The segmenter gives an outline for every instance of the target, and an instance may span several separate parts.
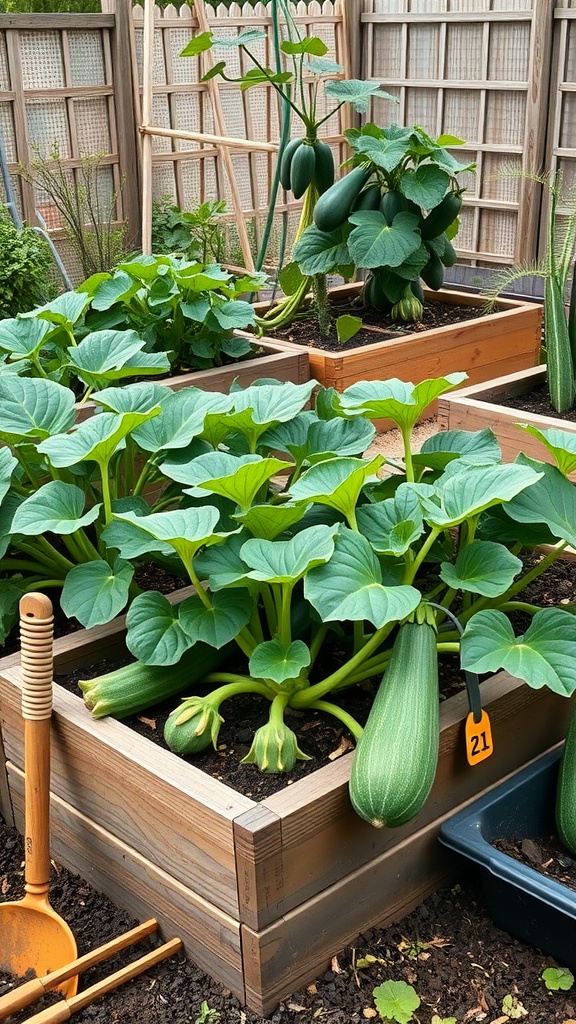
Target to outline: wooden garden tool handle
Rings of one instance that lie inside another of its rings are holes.
[[[182,940],[175,937],[156,949],[91,986],[84,991],[69,999],[55,1004],[29,1018],[25,1024],[60,1024],[69,1020],[73,1013],[82,1009],[98,998],[138,975],[156,964],[178,952],[182,947]]]
[[[25,772],[25,892],[41,896],[47,893],[50,873],[49,821],[50,797],[50,722],[52,707],[53,656],[53,618],[51,601],[44,594],[30,593],[22,597],[19,607],[20,616],[22,695],[22,716],[24,720]]]
[[[118,936],[112,940],[94,949],[64,966],[41,977],[32,979],[0,997],[0,1020],[40,999],[48,990],[56,987],[73,976],[81,973],[96,964],[131,945],[157,930],[158,924],[155,919],[151,919]]]

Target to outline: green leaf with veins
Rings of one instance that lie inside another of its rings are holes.
[[[148,412],[157,406],[161,406],[163,412],[163,405],[171,392],[163,385],[153,382],[140,382],[129,385],[124,385],[120,387],[111,387],[97,391],[91,396],[94,403],[111,412],[121,413],[126,412]]]
[[[408,257],[421,247],[421,238],[418,228],[418,217],[412,213],[406,212],[398,213],[390,226],[380,211],[366,210],[350,214],[348,220],[355,226],[348,237],[348,248],[354,262],[361,267],[371,269],[383,266],[394,268],[403,264]]]
[[[86,629],[109,622],[121,612],[128,602],[130,585],[134,574],[134,567],[121,558],[116,558],[112,567],[105,560],[97,560],[76,566],[67,573],[62,592],[60,602],[65,615],[77,618]]]
[[[202,433],[207,413],[217,414],[225,412],[231,407],[232,401],[230,397],[223,394],[205,392],[190,386],[175,392],[167,390],[162,401],[160,414],[153,419],[134,430],[132,435],[137,444],[147,452],[156,453],[162,450],[184,448],[196,437]]]
[[[374,989],[373,994],[376,1007],[381,1017],[386,1021],[390,1019],[398,1024],[407,1024],[414,1019],[413,1013],[420,1005],[420,999],[413,987],[402,981],[396,981],[388,980]]]
[[[132,559],[154,552],[158,552],[167,558],[173,555],[173,549],[171,545],[152,536],[147,532],[140,529],[137,524],[140,520],[147,517],[135,515],[133,522],[121,521],[117,516],[123,513],[113,504],[114,517],[102,532],[101,537],[109,549],[116,548],[124,559]]]
[[[10,489],[13,473],[18,465],[18,460],[12,454],[8,448],[2,447],[0,450],[0,506]]]
[[[256,462],[252,462],[241,465],[235,472],[221,477],[214,477],[201,483],[191,489],[185,488],[185,492],[196,496],[200,490],[221,495],[236,503],[242,511],[247,510],[254,500],[262,487],[275,475],[283,469],[292,469],[292,464],[273,458],[262,458]]]
[[[252,678],[269,679],[281,685],[287,681],[297,679],[301,671],[310,665],[311,655],[308,646],[301,640],[292,641],[289,645],[282,644],[279,639],[275,638],[257,645],[249,661],[249,671]]]
[[[240,553],[242,547],[246,540],[245,533],[233,534],[219,546],[209,548],[201,552],[195,559],[195,568],[201,578],[208,578],[211,592],[215,592],[227,588],[243,586],[253,590],[257,589],[256,584],[248,579],[247,574],[250,568],[242,559]]]
[[[492,598],[503,594],[512,584],[514,579],[522,570],[522,561],[501,544],[488,541],[474,540],[471,544],[464,547],[459,551],[455,563],[443,562],[440,568],[440,577],[450,587]]]
[[[38,450],[47,455],[56,468],[73,466],[85,461],[94,461],[105,467],[113,455],[124,442],[127,435],[139,425],[161,412],[158,406],[145,413],[130,412],[117,414],[104,412],[80,423],[72,432],[49,437],[38,446]]]
[[[67,348],[67,359],[77,375],[87,384],[94,385],[103,380],[113,380],[135,375],[137,369],[143,372],[146,368],[146,361],[153,355],[152,372],[162,372],[168,370],[170,366],[166,353],[144,353],[133,363],[132,358],[142,351],[145,342],[135,330],[99,330],[86,335],[78,345]]]
[[[319,58],[313,61],[309,61],[306,66],[306,70],[316,75],[334,75],[343,73],[344,69],[342,65],[337,62],[327,59]]]
[[[89,298],[86,293],[70,291],[62,294],[55,299],[44,305],[27,312],[18,314],[21,319],[29,319],[40,318],[55,324],[66,326],[71,328],[81,316],[89,302]]]
[[[131,653],[140,661],[149,665],[169,665],[176,664],[184,653],[192,644],[182,626],[179,619],[179,610],[171,605],[165,596],[155,591],[150,591],[136,597],[128,611],[126,619],[127,629],[126,644]]]
[[[376,428],[368,420],[359,417],[351,421],[338,418],[327,420],[318,420],[313,412],[302,412],[293,420],[273,428],[265,433],[260,439],[261,444],[277,451],[286,451],[293,457],[298,467],[305,461],[309,462],[320,457],[338,456],[342,457],[362,455],[370,445],[376,433]]]
[[[4,580],[0,589],[0,644],[4,643],[12,629],[18,620],[18,605],[24,591],[18,584],[8,580]]]
[[[358,153],[364,155],[378,167],[388,173],[392,173],[405,157],[407,148],[405,138],[393,139],[378,138],[368,135],[364,135],[354,140],[353,147]]]
[[[385,586],[382,582],[382,571],[377,557],[367,540],[362,535],[341,527],[335,543],[334,553],[328,563],[311,570],[305,578],[304,594],[324,621],[367,620],[377,628],[396,620],[400,621],[416,609],[421,599],[420,592],[411,586]]]
[[[284,53],[291,55],[298,55],[309,54],[318,57],[323,57],[328,51],[328,46],[320,37],[314,36],[308,36],[297,41],[292,41],[286,40],[281,43],[280,48]]]
[[[428,406],[442,394],[462,383],[467,377],[466,373],[456,372],[439,378],[428,379],[415,385],[410,382],[404,382],[394,378],[387,381],[361,381],[348,387],[335,401],[341,411],[346,415],[364,415],[371,419],[390,418],[402,429],[410,429]]]
[[[36,357],[47,341],[47,336],[59,329],[47,321],[42,319],[23,320],[19,318],[0,320],[0,349],[6,351],[16,360]]]
[[[519,423],[518,426],[541,441],[553,457],[560,472],[565,476],[576,471],[576,433],[570,432],[555,428],[542,430],[530,424],[523,424]]]
[[[379,554],[399,557],[406,553],[422,534],[424,527],[418,496],[406,485],[400,484],[393,497],[375,503],[362,506],[358,509],[357,518],[359,531],[370,543],[373,549]]]
[[[379,83],[352,79],[333,81],[326,83],[325,94],[335,99],[340,103],[347,102],[359,113],[367,113],[373,98],[388,100],[398,104],[398,98],[381,89]]]
[[[216,47],[231,48],[242,46],[246,46],[267,38],[266,32],[256,28],[244,28],[237,35],[229,37],[212,36],[212,46]]]
[[[154,541],[165,542],[178,553],[185,565],[189,564],[198,550],[202,547],[221,543],[230,535],[226,533],[216,533],[215,529],[220,517],[219,509],[210,506],[199,508],[179,509],[151,514],[147,516],[137,516],[134,512],[115,513],[114,519],[131,524]]]
[[[516,637],[508,617],[502,612],[490,610],[479,611],[468,621],[461,642],[461,663],[463,669],[479,673],[489,673],[504,669],[514,676],[523,680],[535,690],[545,685],[554,692],[569,697],[576,689],[576,661],[574,654],[576,639],[576,616],[556,608],[545,608],[535,614],[529,627],[523,635]]]
[[[434,164],[424,164],[414,169],[408,169],[401,175],[400,184],[400,190],[407,198],[424,209],[431,210],[441,202],[445,195],[450,183],[450,175]]]
[[[208,31],[197,35],[192,38],[178,56],[197,56],[211,48],[213,33]]]
[[[252,538],[246,541],[240,551],[241,558],[250,568],[248,577],[260,581],[279,584],[284,583],[294,584],[315,566],[328,562],[334,551],[335,536],[338,530],[337,526],[318,525],[304,529],[289,540],[266,540],[258,538]]]
[[[244,512],[237,513],[232,517],[237,521],[255,537],[272,541],[286,530],[300,521],[306,513],[307,505],[282,505],[260,504],[253,505]]]
[[[162,472],[177,482],[197,487],[210,480],[232,475],[245,465],[260,463],[262,459],[260,455],[254,454],[246,454],[239,457],[228,452],[211,450],[183,462],[179,451],[175,451],[169,454],[160,465]]]
[[[11,374],[0,377],[0,438],[7,443],[26,437],[43,439],[68,430],[73,426],[75,418],[75,396],[71,390],[53,381],[36,378],[21,378]]]
[[[348,519],[354,517],[359,495],[366,481],[382,466],[384,459],[380,454],[369,460],[350,458],[337,458],[314,465],[297,481],[291,487],[288,493],[292,501],[303,501],[324,504],[340,512]]]
[[[219,649],[235,638],[242,629],[250,620],[254,606],[252,597],[247,589],[243,588],[211,594],[209,608],[195,595],[185,600],[179,607],[179,620],[189,640],[193,643],[199,640],[215,648]]]
[[[428,467],[435,470],[444,469],[448,462],[460,457],[469,463],[478,463],[482,464],[495,463],[501,461],[501,450],[497,439],[490,427],[475,432],[462,430],[440,431],[425,440],[420,449],[420,453],[413,455],[413,462],[415,466]]]
[[[234,409],[226,415],[225,420],[231,430],[238,430],[255,445],[260,437],[268,427],[291,419],[301,411],[310,398],[317,383],[313,380],[303,384],[283,383],[279,385],[266,384],[262,385],[252,385],[242,391],[233,391]]]
[[[84,491],[75,485],[59,481],[49,481],[23,501],[15,514],[12,526],[14,532],[30,536],[41,535],[49,531],[61,535],[70,535],[94,522],[98,517],[102,505],[96,504],[84,512],[86,497]]]
[[[523,468],[529,468],[538,472],[540,479],[524,493],[519,494],[506,505],[506,512],[511,518],[521,523],[543,524],[547,526],[555,538],[565,541],[572,546],[576,546],[576,489],[556,467],[533,460],[520,453],[514,465]]]
[[[454,527],[494,505],[510,501],[526,488],[531,488],[539,478],[539,474],[530,468],[516,464],[503,464],[484,466],[463,466],[453,473],[448,472],[455,463],[451,463],[443,475],[437,480],[432,494],[425,485],[410,485],[420,495],[423,517],[432,526],[442,529]]]
[[[303,274],[309,276],[334,272],[336,267],[351,262],[347,241],[348,228],[340,228],[332,232],[321,231],[313,224],[306,228],[294,246],[293,256]]]

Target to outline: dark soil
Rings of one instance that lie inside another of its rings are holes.
[[[335,327],[327,337],[322,336],[319,331],[316,317],[313,311],[306,311],[300,314],[286,327],[272,331],[264,330],[268,336],[307,346],[335,352],[345,352],[351,349],[406,335],[455,324],[455,305],[439,302],[430,302],[425,306],[422,318],[417,322],[402,323],[394,320],[389,315],[379,311],[365,308],[359,300],[357,304],[346,301],[337,303],[333,301],[331,309],[334,320],[341,315],[347,314],[359,317],[363,323],[363,328],[349,341],[343,344],[338,340]],[[457,321],[472,320],[484,314],[481,307],[466,307],[457,308]],[[364,330],[364,326],[377,327],[378,331]]]
[[[528,839],[512,837],[494,840],[492,844],[495,848],[537,871],[543,875],[566,886],[576,892],[576,861],[562,845],[556,835],[552,835],[535,839]]]
[[[558,413],[551,404],[546,383],[525,394],[508,394],[498,395],[497,403],[508,408],[516,409],[544,416],[548,416],[572,422],[576,422],[576,407],[563,413]],[[480,398],[479,400],[492,401],[487,398]]]
[[[498,929],[487,919],[483,901],[474,879],[463,880],[452,889],[440,890],[398,924],[382,929],[371,929],[338,954],[317,981],[285,998],[275,1012],[265,1019],[243,1009],[238,999],[204,974],[180,953],[74,1015],[76,1024],[196,1024],[204,1001],[214,1014],[210,1020],[230,1024],[356,1024],[370,1019],[381,1020],[374,1007],[373,989],[389,979],[410,984],[421,1000],[414,1019],[423,1024],[466,1024],[476,1022],[506,1024],[511,1018],[503,1011],[503,999],[511,996],[516,1009],[525,1008],[528,1024],[571,1024],[576,1015],[576,991],[547,991],[540,974],[555,962]],[[81,954],[130,928],[136,922],[78,877],[55,865],[50,894],[52,905],[72,927]],[[22,843],[16,832],[0,824],[0,887],[3,899],[16,900],[22,896]],[[146,939],[138,946],[85,973],[79,982],[81,990],[143,953],[159,940]],[[31,1016],[32,1007],[10,1018],[11,1024],[20,1024]],[[0,993],[15,982],[7,976],[0,974]],[[52,994],[33,1008],[37,1011],[55,998]]]

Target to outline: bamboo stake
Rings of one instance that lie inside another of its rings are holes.
[[[142,100],[142,119],[145,126],[152,122],[153,75],[154,29],[154,0],[145,0],[143,35],[143,77]],[[144,254],[151,254],[152,248],[152,134],[143,132],[142,143],[142,250]]]
[[[189,140],[219,146],[250,150],[260,150],[264,152],[275,153],[279,149],[277,144],[260,141],[247,140],[233,137],[196,132],[184,129],[173,129],[141,124],[140,129],[141,135],[150,135]]]

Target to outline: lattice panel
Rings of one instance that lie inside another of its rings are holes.
[[[181,58],[180,53],[192,36],[198,33],[198,21],[193,9],[186,6],[155,9],[153,65],[153,126],[218,135],[208,85],[201,81],[206,58]],[[186,140],[155,137],[153,145],[153,192],[155,197],[175,191],[175,200],[182,209],[192,209],[205,199],[225,198],[232,211],[232,194],[214,145]],[[258,86],[244,92],[218,78],[218,89],[227,137],[264,142],[277,142],[280,134],[280,114],[277,95],[270,86]],[[275,168],[275,156],[264,152],[231,149],[234,174],[243,212],[253,239],[259,238],[268,211],[269,187]],[[229,6],[206,7],[209,26],[220,37],[234,37],[245,26],[265,29],[267,38],[250,45],[257,59],[267,66],[274,66],[270,11],[264,3],[233,3]],[[342,19],[335,2],[293,4],[300,33],[322,37],[329,49],[327,58],[343,63],[341,28]],[[238,49],[232,47],[214,51],[213,60],[226,59],[226,76],[239,77],[254,66],[249,57]],[[337,113],[323,124],[320,133],[332,146],[337,164],[344,159],[341,118]],[[142,85],[144,8],[136,6],[133,12],[139,81]],[[317,109],[319,117],[328,115],[335,105],[320,88]],[[303,134],[303,125],[294,116],[291,127],[292,137]],[[296,232],[300,206],[289,198],[296,211],[290,218]],[[173,167],[172,175],[166,168],[169,153]],[[284,207],[282,194],[278,206],[279,214]],[[311,89],[311,80],[305,87]]]
[[[554,43],[552,62],[553,73],[550,94],[549,123],[549,138],[546,165],[552,173],[559,171],[562,176],[563,187],[567,190],[576,187],[576,10],[571,0],[560,0],[555,10]],[[541,234],[543,240],[541,248],[543,254],[547,232],[546,227],[548,208],[545,202],[542,212]]]
[[[543,71],[538,62],[543,52],[548,58],[551,32],[540,0],[364,0],[362,16],[363,78],[374,79],[401,100],[394,114],[373,102],[370,116],[378,123],[420,124],[435,137],[444,132],[467,140],[466,157],[477,163],[476,175],[467,174],[465,204],[457,247],[462,254],[478,254],[478,262],[512,262],[530,256],[536,234],[538,201],[533,181],[496,181],[495,176],[505,164],[524,172],[543,160],[546,113],[545,76],[536,90],[528,85]],[[575,138],[576,104],[565,116],[565,136]],[[455,157],[464,160],[463,150],[454,150]],[[571,60],[576,66],[576,45]]]
[[[34,223],[34,212],[37,207],[50,228],[59,225],[58,212],[49,194],[26,183],[21,184],[16,172],[18,166],[39,158],[48,159],[56,152],[66,174],[79,176],[83,158],[105,154],[105,165],[101,169],[97,188],[102,201],[118,192],[121,180],[114,103],[115,97],[110,36],[115,22],[112,17],[87,15],[83,28],[66,16],[50,16],[38,15],[38,28],[30,29],[30,19],[25,16],[0,17],[0,124],[12,180],[23,204],[22,213],[28,221]],[[117,201],[116,218],[122,220],[121,198]]]

